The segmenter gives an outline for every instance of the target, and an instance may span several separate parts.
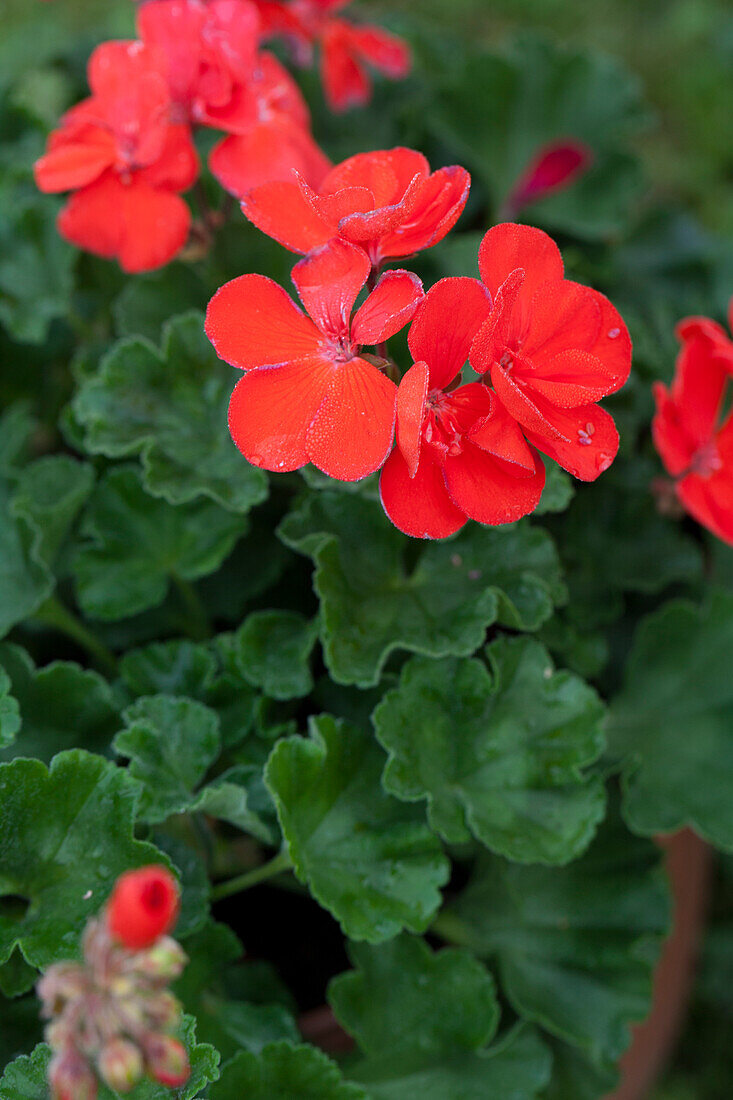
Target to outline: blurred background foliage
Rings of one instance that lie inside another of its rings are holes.
[[[474,193],[458,232],[420,261],[422,277],[474,273],[477,242],[538,145],[558,137],[577,136],[592,144],[597,157],[587,181],[532,208],[525,216],[558,236],[572,274],[608,292],[623,310],[636,340],[635,372],[629,387],[608,405],[621,424],[624,449],[612,472],[588,496],[581,486],[568,513],[550,521],[572,580],[571,604],[545,641],[561,661],[612,691],[618,681],[634,624],[650,596],[666,584],[698,583],[700,563],[685,532],[661,520],[648,508],[648,484],[659,468],[649,447],[650,380],[671,375],[675,349],[673,322],[690,312],[722,317],[733,281],[733,2],[720,0],[363,0],[361,13],[406,35],[416,51],[416,73],[402,85],[380,84],[370,108],[338,119],[328,115],[314,74],[300,76],[314,115],[314,134],[334,159],[399,142],[423,148],[435,165],[463,160],[474,174]],[[29,171],[58,115],[84,94],[84,67],[93,45],[105,38],[132,34],[131,0],[2,0],[0,48],[0,355],[6,364],[0,379],[0,402],[32,395],[43,432],[53,433],[56,416],[70,396],[68,361],[77,339],[84,338],[87,356],[74,364],[79,379],[95,362],[95,346],[132,331],[156,337],[168,315],[203,305],[214,286],[244,270],[260,270],[287,282],[288,256],[242,223],[233,223],[200,265],[175,264],[166,274],[125,281],[114,266],[74,253],[54,233],[55,199],[36,195]],[[709,933],[703,948],[694,1006],[673,1065],[652,1100],[730,1100],[733,1083],[733,861],[719,860]],[[730,587],[732,552],[718,548],[706,557],[707,574]],[[591,569],[599,540],[611,565],[604,577]],[[638,558],[638,545],[659,549],[644,564]],[[59,442],[51,434],[36,441],[39,453]],[[678,563],[660,579],[659,561]],[[35,385],[36,369],[43,365],[44,387]],[[74,426],[69,418],[64,427],[73,441]]]

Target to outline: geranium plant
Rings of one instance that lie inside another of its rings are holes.
[[[24,6],[13,43],[30,43],[32,69],[9,63],[0,104],[2,426],[0,436],[0,1022],[0,1100],[195,1100],[596,1100],[647,1095],[633,1057],[656,1068],[673,1032],[633,1034],[651,1011],[654,973],[686,887],[673,868],[683,828],[722,851],[732,850],[733,449],[729,395],[733,342],[719,320],[732,286],[724,254],[678,212],[658,207],[629,139],[649,121],[636,81],[617,63],[533,36],[493,49],[431,33],[429,13],[382,17],[338,0],[57,0]]]

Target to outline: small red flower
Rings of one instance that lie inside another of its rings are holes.
[[[708,343],[711,353],[725,364],[728,373],[733,374],[733,340],[728,335],[723,327],[709,318],[694,316],[685,319],[678,324],[676,331],[680,340],[685,342],[697,337]],[[733,333],[733,298],[731,298],[728,307],[728,322],[729,328]]]
[[[515,184],[504,206],[505,214],[512,215],[527,206],[571,185],[589,168],[593,160],[593,153],[589,147],[574,139],[552,143],[540,149],[527,168]]]
[[[465,169],[457,166],[446,167],[431,173],[427,159],[420,153],[405,147],[355,155],[331,169],[316,192],[303,180],[267,184],[256,188],[245,197],[242,208],[246,216],[263,231],[296,253],[308,253],[336,236],[356,244],[366,251],[376,267],[389,258],[403,257],[432,246],[444,238],[460,217],[468,197],[470,178]]]
[[[422,296],[422,285],[415,275],[405,271],[390,271],[383,276],[352,319],[352,308],[371,271],[366,253],[348,242],[334,241],[295,265],[292,277],[308,315],[302,312],[279,285],[262,275],[244,275],[221,287],[208,306],[205,331],[221,358],[247,372],[235,388],[230,402],[229,425],[235,443],[251,464],[275,471],[291,471],[311,462],[331,477],[348,481],[361,479],[380,467],[392,446],[395,412],[396,385],[361,354],[362,347],[381,344],[409,322]]]
[[[176,881],[166,868],[153,865],[124,873],[117,881],[107,906],[107,925],[111,934],[130,950],[140,950],[150,946],[173,927],[177,918],[179,906],[179,891]]]
[[[209,123],[230,130],[231,134],[216,145],[209,157],[209,165],[214,176],[225,189],[240,198],[251,189],[274,181],[293,180],[297,172],[308,185],[319,186],[332,164],[316,143],[311,133],[309,111],[298,86],[287,71],[273,55],[263,52],[258,55],[257,66],[234,109],[230,110],[225,118],[217,120],[210,111]]]
[[[681,322],[676,331],[683,343],[677,362],[674,380],[669,390],[661,383],[656,383],[653,388],[657,411],[652,424],[653,441],[667,471],[675,480],[675,492],[686,511],[725,542],[733,543],[733,414],[724,415],[726,381],[731,370],[730,343],[721,328],[705,318],[692,318]]]
[[[409,347],[415,363],[402,379],[397,396],[397,446],[382,470],[380,485],[382,503],[390,519],[400,530],[417,538],[443,538],[461,528],[469,518],[488,524],[510,523],[533,511],[539,501],[545,481],[545,468],[535,451],[527,445],[520,429],[488,386],[477,382],[451,388],[463,368],[475,337],[491,312],[491,298],[483,284],[471,278],[447,278],[436,284],[427,294],[409,331]]]
[[[561,254],[551,238],[536,228],[504,223],[488,231],[480,247],[479,263],[482,279],[493,297],[493,310],[476,337],[469,360],[476,371],[489,374],[495,390],[509,414],[521,425],[528,441],[580,480],[593,481],[611,464],[618,450],[618,434],[611,416],[596,405],[598,399],[618,390],[628,378],[631,362],[631,341],[623,320],[608,300],[597,291],[565,279]]]
[[[108,258],[117,258],[125,271],[136,272],[159,267],[173,258],[186,242],[191,221],[188,205],[176,194],[192,186],[198,171],[198,161],[187,126],[170,124],[170,97],[159,54],[137,42],[109,42],[97,48],[90,59],[88,76],[93,96],[68,112],[59,130],[50,136],[47,153],[35,163],[35,176],[38,187],[45,192],[75,191],[59,216],[59,230],[66,239],[79,247]]]

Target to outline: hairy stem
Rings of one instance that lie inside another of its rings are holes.
[[[287,851],[283,850],[267,862],[251,870],[213,887],[211,896],[213,901],[218,901],[244,891],[291,869],[292,865],[289,855]]]
[[[81,646],[106,673],[113,676],[117,674],[117,659],[110,649],[79,619],[54,596],[46,600],[33,617],[36,621],[61,632]]]

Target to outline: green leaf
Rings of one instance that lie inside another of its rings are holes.
[[[259,611],[249,615],[236,635],[237,657],[245,678],[271,698],[284,700],[308,695],[312,689],[313,683],[309,665],[310,657],[317,635],[317,623],[308,621],[305,617],[295,612],[283,611]]]
[[[43,1029],[39,1014],[39,1003],[34,995],[10,1000],[0,997],[0,1067],[8,1067],[12,1060],[22,1055],[29,1054],[42,1039]],[[0,1093],[0,1099],[4,1094]]]
[[[383,792],[378,779],[385,759],[371,736],[325,714],[311,720],[311,739],[293,738],[280,741],[269,759],[264,778],[275,800],[282,829],[296,873],[318,901],[334,915],[350,938],[377,942],[392,937],[403,928],[423,932],[440,903],[439,889],[448,879],[449,867],[436,838],[429,832],[419,808],[405,805]]]
[[[174,262],[162,270],[138,274],[132,279],[128,279],[113,304],[113,312],[118,336],[142,336],[155,343],[160,339],[161,331],[168,320],[189,310],[199,309],[211,292],[192,265]]]
[[[277,846],[280,842],[280,832],[272,799],[263,781],[262,767],[254,765],[236,765],[223,773],[201,790],[189,808],[190,812],[199,812],[234,825],[268,845]]]
[[[674,831],[687,824],[714,844],[727,850],[733,849],[733,806],[729,795],[733,781],[733,748],[730,733],[733,716],[733,680],[730,669],[730,656],[733,645],[733,594],[713,590],[701,608],[682,601],[670,602],[640,623],[627,665],[624,685],[612,702],[608,734],[611,752],[624,761],[624,816],[632,829],[644,835]]]
[[[0,638],[4,637],[12,627],[33,614],[50,594],[54,586],[53,579],[47,567],[35,557],[34,546],[37,535],[22,520],[14,519],[10,511],[11,497],[9,487],[0,479]]]
[[[120,675],[128,690],[136,697],[161,694],[189,696],[202,700],[215,680],[216,663],[213,655],[206,645],[185,640],[152,643],[148,646],[130,651],[122,656],[120,663]]]
[[[119,712],[107,681],[96,672],[81,667],[73,662],[57,661],[40,669],[36,668],[30,656],[19,647],[6,643],[0,646],[0,663],[10,680],[21,718],[20,733],[13,746],[0,755],[0,760],[8,760],[17,756],[34,757],[47,763],[60,751],[80,747],[92,752],[107,753],[114,733],[119,727]]]
[[[460,1097],[464,1100],[480,1100],[494,1096],[503,1100],[531,1100],[548,1080],[550,1065],[548,1053],[531,1031],[518,1029],[493,1047],[486,1046],[495,1035],[500,1014],[491,975],[468,951],[450,947],[434,954],[422,940],[403,936],[379,947],[351,946],[350,953],[357,970],[336,977],[329,986],[329,999],[339,1020],[356,1038],[364,1057],[349,1067],[349,1074],[366,1087],[371,1100],[411,1100],[418,1096],[431,1100]]]
[[[47,1072],[51,1057],[51,1049],[45,1044],[39,1044],[31,1055],[18,1058],[7,1067],[0,1083],[0,1100],[48,1100]],[[184,1017],[181,1038],[189,1053],[191,1074],[187,1083],[176,1091],[176,1100],[194,1100],[209,1083],[217,1080],[219,1076],[219,1056],[212,1046],[197,1042],[195,1022],[192,1017]],[[131,1100],[171,1100],[172,1092],[167,1088],[147,1079],[124,1095]],[[120,1094],[99,1083],[98,1100],[118,1100]]]
[[[241,458],[226,429],[228,402],[235,380],[232,370],[218,358],[203,330],[203,316],[190,314],[176,318],[164,327],[162,351],[144,338],[124,339],[105,357],[98,373],[84,382],[73,403],[74,414],[86,431],[85,442],[90,452],[116,458],[133,454],[141,454],[147,491],[174,504],[187,503],[203,496],[234,512],[245,512],[267,497],[267,476]]]
[[[27,962],[42,969],[54,961],[76,955],[79,935],[87,919],[101,908],[119,874],[132,867],[160,861],[160,854],[154,846],[134,840],[133,825],[138,793],[137,786],[124,772],[105,760],[77,749],[56,755],[49,770],[38,760],[19,759],[0,766],[0,962],[5,962],[18,944]]]
[[[543,457],[543,461],[546,469],[546,480],[540,501],[534,512],[534,516],[565,511],[575,495],[575,490],[572,480],[569,475],[554,462]]]
[[[140,802],[139,819],[151,824],[160,823],[173,814],[185,812],[193,800],[193,794],[220,753],[221,740],[217,715],[204,705],[188,698],[158,695],[140,698],[124,712],[125,729],[116,735],[113,745],[116,752],[130,760],[129,773],[142,784],[143,791]]]
[[[211,1100],[284,1100],[335,1100],[368,1100],[364,1090],[345,1081],[337,1065],[323,1053],[308,1045],[296,1045],[290,1042],[278,1042],[266,1046],[259,1055],[241,1051],[223,1069],[221,1079],[210,1091]]]
[[[454,905],[441,915],[435,929],[471,948],[479,955],[497,961],[502,988],[517,1013],[579,1049],[594,1066],[611,1069],[629,1043],[629,1025],[644,1018],[650,1009],[652,971],[668,921],[667,893],[658,851],[649,843],[629,835],[614,815],[604,823],[594,844],[582,858],[562,869],[520,866],[487,855],[479,862],[474,877]]]
[[[429,124],[490,189],[496,209],[505,199],[542,146],[561,139],[575,138],[588,143],[595,157],[589,170],[568,188],[531,206],[531,221],[592,239],[616,233],[629,223],[640,192],[640,175],[637,164],[625,151],[626,142],[647,120],[639,79],[622,68],[618,62],[598,54],[572,52],[536,34],[522,34],[503,53],[466,51],[460,65],[452,54],[450,69],[439,84],[438,93],[428,112]],[[503,109],[465,112],[468,95],[483,104],[501,103]]]
[[[53,565],[76,517],[91,493],[94,481],[94,471],[91,465],[66,455],[49,455],[39,459],[23,470],[18,480],[11,505],[12,514],[21,518],[38,534],[33,548],[36,557],[49,567]]]
[[[535,630],[552,614],[553,604],[564,598],[555,546],[545,533],[521,523],[495,530],[472,524],[450,542],[434,543],[423,549],[414,568],[407,566],[406,551],[416,546],[399,533],[374,503],[352,495],[321,492],[310,496],[280,524],[279,535],[288,546],[312,557],[316,565],[314,587],[321,600],[321,634],[326,662],[334,680],[366,687],[376,684],[392,650],[404,649],[434,657],[471,655],[483,642],[487,625],[497,621],[516,629]]]
[[[597,759],[605,745],[601,725],[605,710],[594,690],[569,672],[555,672],[546,649],[533,639],[501,637],[487,648],[492,675],[478,659],[452,659],[437,662],[415,657],[404,666],[398,689],[387,693],[373,715],[378,738],[390,755],[384,778],[386,789],[408,802],[427,798],[429,823],[449,843],[467,842],[472,835],[492,850],[520,862],[566,863],[586,849],[605,810],[605,793],[600,778],[588,778],[582,769]]]
[[[107,620],[126,618],[163,603],[172,579],[192,581],[214,571],[222,562],[246,528],[242,519],[206,500],[178,508],[148,495],[143,487],[140,473],[135,467],[125,466],[110,471],[97,487],[83,520],[82,531],[89,541],[76,555],[73,564],[79,602],[88,617]]]
[[[5,669],[0,666],[0,750],[6,749],[13,743],[21,725],[19,704],[11,693],[11,681]]]

